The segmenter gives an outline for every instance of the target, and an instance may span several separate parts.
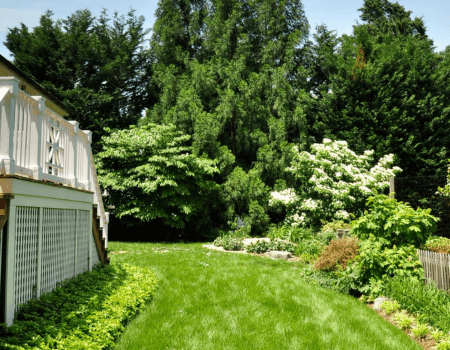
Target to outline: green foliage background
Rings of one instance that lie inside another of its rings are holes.
[[[325,25],[317,26],[315,35],[309,36],[310,29],[301,0],[286,0],[281,4],[274,0],[160,0],[149,46],[143,39],[150,29],[143,28],[143,19],[132,11],[125,16],[116,14],[110,19],[104,11],[98,18],[86,10],[78,11],[64,20],[54,21],[51,12],[42,16],[40,25],[31,30],[24,25],[9,30],[5,44],[12,52],[14,63],[74,110],[81,127],[94,132],[94,152],[99,153],[99,173],[103,186],[116,190],[107,201],[116,208],[117,216],[129,217],[128,224],[137,224],[158,218],[163,225],[170,225],[184,232],[196,221],[186,219],[206,207],[203,223],[209,222],[207,230],[203,224],[193,229],[200,232],[230,228],[229,223],[239,214],[252,228],[252,234],[262,234],[270,224],[283,221],[283,212],[266,208],[269,191],[297,187],[299,180],[284,170],[292,161],[292,146],[308,151],[311,144],[327,139],[348,141],[350,149],[360,154],[373,148],[375,160],[392,152],[404,176],[444,174],[449,157],[450,59],[449,51],[435,52],[423,21],[399,4],[386,0],[365,0],[361,9],[361,20],[354,27],[352,35],[339,36]],[[132,135],[143,135],[157,125],[164,127],[172,124],[173,140],[183,138],[183,147],[189,147],[189,167],[198,164],[195,175],[184,181],[181,175],[188,164],[181,161],[182,150],[175,147],[171,156],[177,164],[164,169],[166,180],[173,176],[173,184],[164,189],[166,205],[154,202],[149,193],[154,193],[154,179],[148,182],[143,174],[153,166],[148,160],[160,157],[164,147],[151,149],[134,143]],[[216,194],[211,196],[193,190],[207,185],[203,177],[206,173],[217,186]],[[206,159],[214,160],[219,172],[209,173]],[[146,150],[147,159],[136,160],[133,155],[141,148]],[[112,156],[114,150],[124,152],[116,161],[106,161],[106,155]],[[109,141],[122,132],[124,139],[115,145]],[[191,195],[192,203],[186,200]]]

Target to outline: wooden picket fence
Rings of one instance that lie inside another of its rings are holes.
[[[439,289],[450,290],[450,255],[446,254],[437,253],[429,251],[423,250],[419,250],[419,257],[425,271],[425,279],[426,283],[434,281]]]

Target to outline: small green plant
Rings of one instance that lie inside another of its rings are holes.
[[[428,325],[420,323],[418,323],[412,330],[413,335],[417,338],[420,339],[422,339],[426,337],[429,332],[429,328]]]
[[[431,332],[431,337],[437,342],[444,339],[443,338],[445,337],[446,334],[443,331],[439,330],[435,330]]]
[[[332,239],[336,239],[336,232],[335,232],[331,230],[321,230],[317,235],[317,240],[323,244],[326,245],[328,245]]]
[[[259,241],[248,245],[246,248],[247,252],[251,253],[255,253],[260,254],[264,253],[270,250],[271,246],[270,242],[263,241]]]
[[[443,341],[437,344],[436,349],[439,350],[450,350],[450,341],[446,340],[447,341]]]
[[[242,239],[233,237],[227,237],[223,239],[222,246],[225,250],[234,251],[236,251],[243,250],[244,246]]]
[[[385,311],[387,315],[389,315],[394,312],[396,312],[400,309],[400,305],[397,301],[393,300],[395,301],[386,301],[382,303],[381,308]]]
[[[394,315],[394,319],[397,323],[402,329],[408,329],[410,328],[413,321],[413,318],[407,315],[406,313],[402,312],[398,312]]]
[[[368,301],[368,296],[363,294],[363,296],[362,294],[358,300],[363,303],[367,303]]]
[[[275,241],[265,242],[267,241],[258,241],[247,246],[247,252],[261,254],[270,251],[287,251],[293,253],[295,250],[295,245],[289,242]]]
[[[338,229],[345,229],[343,230],[350,229],[351,227],[351,225],[341,220],[334,220],[330,222],[328,222],[322,221],[322,231],[334,231],[334,232]]]

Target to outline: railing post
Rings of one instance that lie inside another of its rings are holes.
[[[42,155],[44,150],[42,148],[42,132],[43,116],[45,112],[45,103],[46,99],[41,96],[32,96],[33,99],[37,101],[39,111],[36,115],[32,115],[31,120],[31,136],[30,145],[32,145],[30,151],[30,165],[33,172],[33,178],[37,180],[42,180],[43,169],[42,168]]]
[[[90,154],[92,139],[92,132],[88,130],[83,130],[83,131],[87,136],[88,144],[83,156],[83,160],[85,163],[87,168],[86,170],[86,174],[85,189],[87,190],[91,190],[92,186],[91,185],[91,169],[90,158]]]
[[[6,87],[9,88],[10,99],[9,113],[4,113],[8,110],[5,105],[5,101],[3,102],[1,107],[0,148],[0,153],[5,171],[6,174],[15,174],[15,161],[13,156],[14,148],[14,133],[15,117],[16,103],[19,87],[19,80],[14,77],[0,77],[0,88]]]
[[[69,142],[70,146],[69,155],[69,159],[68,163],[69,165],[68,174],[68,178],[70,182],[73,187],[77,187],[77,163],[78,159],[77,154],[78,145],[78,141],[79,123],[75,121],[69,121],[69,123],[73,125],[73,131],[69,133],[70,137],[70,141]]]

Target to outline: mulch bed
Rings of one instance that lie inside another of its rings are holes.
[[[433,350],[436,345],[436,343],[434,339],[430,336],[429,335],[425,338],[421,340],[418,339],[414,337],[410,330],[405,329],[402,331],[406,334],[425,350]],[[399,328],[395,321],[394,320],[394,314],[389,315],[388,316],[384,310],[378,311],[373,309],[373,304],[366,304],[367,306],[373,310],[378,313],[378,315],[382,317],[396,327]]]

